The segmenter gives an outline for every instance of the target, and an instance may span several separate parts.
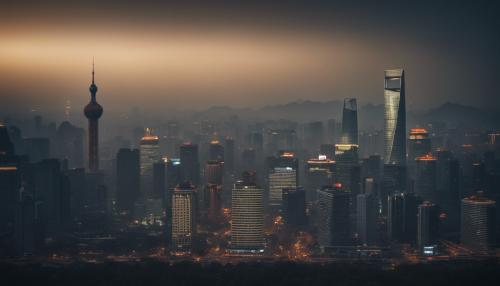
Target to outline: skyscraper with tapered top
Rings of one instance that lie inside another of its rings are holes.
[[[84,113],[88,120],[89,125],[88,130],[88,157],[89,155],[88,164],[89,169],[92,173],[99,170],[98,138],[98,122],[103,113],[103,109],[101,105],[97,103],[96,96],[98,89],[95,83],[94,78],[94,65],[93,63],[92,76],[92,82],[89,89],[91,95],[91,99],[84,109]]]
[[[404,69],[392,69],[390,70],[385,70],[384,91],[385,115],[384,125],[385,153],[384,160],[386,164],[406,165],[406,120],[405,97],[405,90]]]

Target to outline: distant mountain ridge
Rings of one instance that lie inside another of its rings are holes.
[[[298,100],[284,104],[274,105],[269,105],[258,109],[244,108],[234,108],[226,106],[215,106],[202,111],[196,112],[195,118],[217,119],[235,116],[244,119],[261,121],[268,120],[286,119],[299,122],[321,121],[325,121],[329,119],[334,119],[340,122],[342,117],[342,101],[337,100],[325,101]],[[489,110],[448,102],[424,112],[419,112],[407,111],[407,124],[408,128],[416,125],[422,125],[433,122],[444,122],[449,128],[466,127],[500,128],[500,112],[493,110]],[[383,128],[384,110],[383,104],[372,104],[368,104],[358,105],[358,122],[360,130],[374,130]]]

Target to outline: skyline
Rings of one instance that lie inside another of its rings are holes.
[[[284,7],[276,3],[218,6],[187,4],[157,4],[136,6],[130,1],[116,7],[107,3],[97,8],[90,3],[69,6],[50,4],[45,6],[8,4],[1,14],[0,38],[5,39],[0,49],[0,65],[3,108],[11,110],[29,110],[34,108],[51,113],[61,110],[68,99],[74,107],[85,104],[87,94],[83,91],[89,80],[88,72],[92,57],[96,57],[96,72],[100,82],[101,100],[110,112],[127,112],[137,105],[146,110],[199,109],[223,105],[255,108],[298,100],[330,101],[356,96],[360,103],[383,104],[383,85],[380,79],[384,69],[403,67],[407,73],[408,110],[423,110],[449,101],[472,106],[493,108],[500,105],[494,83],[498,75],[496,50],[500,47],[500,40],[493,27],[498,20],[494,18],[495,4],[484,2],[463,5],[429,4],[394,5],[389,1],[379,4],[364,5],[315,2],[306,8],[300,1]],[[394,26],[390,18],[399,24]]]

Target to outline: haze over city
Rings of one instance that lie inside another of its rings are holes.
[[[500,98],[498,91],[500,56],[500,5],[492,1],[415,1],[298,1],[206,2],[89,1],[75,2],[7,2],[0,7],[0,285],[12,285],[448,285],[494,285],[500,278]]]
[[[3,109],[27,110],[38,109],[54,113],[61,112],[66,101],[70,100],[73,105],[83,105],[89,67],[94,56],[101,84],[102,100],[111,112],[128,112],[133,106],[157,112],[182,108],[199,110],[207,107],[223,105],[253,108],[299,100],[324,101],[355,97],[362,103],[382,104],[380,75],[384,69],[403,66],[409,75],[407,82],[411,95],[407,102],[409,110],[420,110],[449,102],[491,108],[500,105],[494,80],[500,76],[498,69],[500,41],[496,28],[499,24],[494,1],[456,3],[421,1],[417,3],[357,1],[349,3],[322,1],[282,3],[278,1],[258,1],[244,4],[219,2],[209,3],[166,3],[123,1],[104,3],[97,1],[67,4],[57,2],[33,3],[6,2],[0,12],[0,66]]]

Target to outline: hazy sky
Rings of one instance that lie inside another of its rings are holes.
[[[174,108],[203,108],[215,105],[255,107],[289,102],[297,99],[328,100],[356,97],[362,103],[381,103],[383,99],[383,72],[385,68],[404,67],[407,75],[407,103],[410,109],[428,108],[447,101],[480,106],[499,107],[500,99],[497,84],[500,77],[500,34],[499,5],[492,1],[412,1],[343,1],[351,4],[340,4],[329,1],[257,1],[244,5],[206,1],[202,4],[159,4],[149,1],[121,1],[104,3],[90,0],[71,5],[42,1],[26,4],[2,2],[0,13],[0,110],[33,109],[62,112],[66,100],[70,100],[73,109],[79,111],[89,99],[88,89],[93,56],[96,63],[96,82],[99,88],[98,100],[106,110],[129,110],[135,105],[144,110],[170,110]]]

